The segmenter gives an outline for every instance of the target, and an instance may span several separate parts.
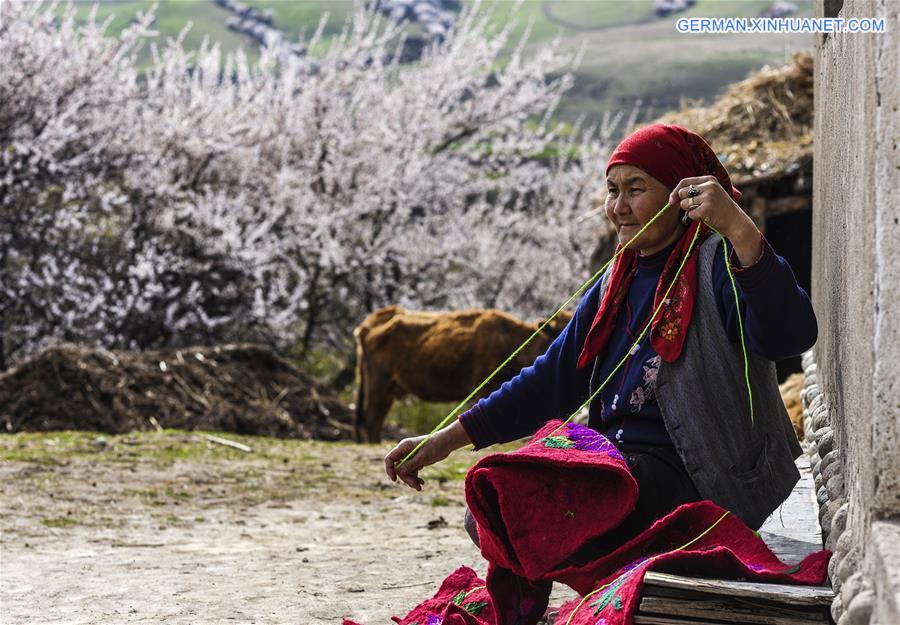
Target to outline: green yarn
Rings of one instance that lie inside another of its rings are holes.
[[[654,555],[640,562],[635,567],[625,571],[613,581],[583,596],[579,602],[570,613],[564,625],[570,625],[576,614],[583,604],[591,597],[602,591],[599,600],[588,606],[597,608],[592,615],[597,616],[602,609],[607,606],[620,586],[636,571],[647,562],[651,562],[665,555],[681,551],[689,547],[711,531],[731,513],[726,511],[715,522],[694,538],[676,549]]]
[[[574,300],[593,284],[624,251],[634,241],[670,207],[669,202],[655,215],[630,239],[628,244],[621,246],[611,258],[581,286],[516,349],[465,398],[451,410],[449,414],[436,425],[429,434],[395,465],[397,468],[407,461],[439,430],[446,426],[454,416],[512,360],[554,319]],[[631,357],[631,353],[643,338],[665,303],[696,243],[700,229],[697,228],[694,235],[673,279],[641,333],[626,354],[598,388],[581,406],[566,419],[560,427],[571,420],[593,401],[624,363]],[[708,224],[706,225],[722,239],[726,269],[730,279],[735,299],[741,345],[744,363],[745,380],[748,392],[750,407],[751,425],[755,424],[752,391],[749,378],[749,362],[744,334],[739,298],[732,270],[729,262],[725,237],[717,230]],[[552,435],[544,439],[546,447],[570,447],[550,440],[563,437],[554,437]]]
[[[596,616],[608,605],[611,600],[613,595],[609,592],[607,592],[602,595],[598,601],[590,606],[596,608],[593,615]]]
[[[625,573],[613,582],[600,596],[598,600],[589,606],[596,608],[592,615],[596,616],[613,601],[614,597],[617,598],[616,593],[629,577],[628,573]],[[621,599],[618,600],[621,606]],[[615,603],[612,604],[615,608]],[[615,609],[622,609],[620,607]]]
[[[748,393],[750,407],[751,425],[755,422],[754,408],[752,394],[752,390],[749,378],[749,363],[745,341],[742,318],[740,311],[740,304],[735,282],[728,256],[726,238],[717,230],[711,226],[707,226],[719,236],[722,241],[723,247],[723,254],[726,268],[734,294],[740,339],[744,364],[745,380]]]
[[[576,417],[583,409],[589,405],[622,366],[631,356],[635,348],[643,338],[662,308],[666,301],[695,245],[699,232],[699,228],[694,231],[694,235],[674,277],[665,292],[659,304],[635,341],[625,355],[593,394],[566,419],[564,425]],[[749,378],[749,362],[745,342],[740,303],[732,270],[728,259],[724,236],[712,227],[706,225],[722,239],[726,269],[730,279],[735,299],[735,303],[744,364],[745,380],[748,392],[750,407],[751,425],[755,424],[752,391]]]
[[[569,448],[574,447],[575,443],[564,436],[550,436],[540,440],[539,442],[543,442],[546,448]]]
[[[625,355],[613,369],[606,378],[592,394],[563,422],[560,427],[574,418],[586,407],[590,404],[593,400],[605,387],[615,374],[631,356],[635,348],[642,340],[655,319],[666,303],[670,292],[674,286],[686,262],[689,257],[698,238],[699,228],[695,230],[687,251],[684,255],[674,277],[660,300],[659,304],[650,317],[637,338]]]
[[[548,324],[574,300],[580,295],[603,274],[610,265],[621,255],[631,242],[637,240],[639,236],[659,218],[660,218],[671,205],[668,203],[630,239],[628,244],[621,246],[611,258],[581,286],[515,350],[464,399],[452,409],[450,413],[421,441],[403,458],[396,464],[395,468],[400,466],[412,457],[437,431],[441,429],[486,385],[536,337],[541,333]]]
[[[476,602],[471,602],[464,605],[463,608],[467,612],[477,617],[488,604],[488,601],[478,601]]]
[[[452,602],[457,605],[461,605],[467,594],[466,591],[460,591],[454,598],[453,596]]]

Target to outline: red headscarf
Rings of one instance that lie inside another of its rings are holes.
[[[727,172],[708,143],[696,133],[676,125],[652,124],[635,132],[624,139],[614,151],[607,165],[607,173],[612,166],[622,164],[633,165],[648,173],[671,190],[684,178],[706,175],[713,175],[736,202],[742,195],[732,184]],[[654,318],[650,332],[651,344],[664,361],[673,362],[679,357],[692,315],[697,278],[696,244],[675,283],[660,314]],[[604,296],[588,334],[577,364],[579,369],[584,367],[603,351],[611,333],[620,309],[627,296],[637,259],[637,252],[627,248],[614,264]],[[698,221],[692,223],[678,242],[667,260],[657,285],[652,311],[656,310],[689,247],[695,231],[699,228],[698,240],[704,238],[711,232],[705,225]]]

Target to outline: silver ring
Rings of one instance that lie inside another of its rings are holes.
[[[700,191],[692,184],[690,184],[688,190],[688,197],[694,197],[699,195]]]

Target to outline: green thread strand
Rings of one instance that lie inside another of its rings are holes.
[[[485,601],[477,601],[468,603],[462,606],[463,609],[474,616],[479,616],[485,607],[489,605],[489,602]]]
[[[464,399],[452,409],[450,413],[421,441],[402,459],[394,467],[398,468],[416,453],[436,432],[442,428],[487,384],[517,355],[561,312],[577,297],[582,293],[598,278],[603,275],[606,270],[624,251],[633,242],[649,227],[671,206],[668,202],[664,207],[645,224],[625,245],[621,246],[609,260],[583,284],[549,317],[485,379]]]
[[[602,391],[605,386],[631,355],[632,350],[642,339],[664,304],[696,242],[699,232],[699,227],[695,232],[687,252],[684,256],[675,276],[666,291],[660,303],[638,337],[620,361],[595,392],[570,415],[564,422],[547,436],[552,436],[558,429],[573,419]],[[726,269],[730,279],[734,296],[744,365],[745,380],[750,406],[751,426],[755,424],[752,390],[749,378],[749,363],[744,335],[742,319],[740,311],[740,303],[732,270],[727,255],[727,247],[725,243],[725,237],[718,231],[707,224],[708,227],[722,239]]]
[[[699,227],[695,231],[686,253],[683,257],[675,275],[666,290],[657,307],[643,328],[639,336],[631,346],[625,355],[597,389],[559,426],[547,436],[552,436],[555,431],[569,422],[581,412],[603,389],[610,380],[621,367],[632,355],[632,351],[641,341],[666,302],[667,299],[691,253],[699,235]]]
[[[442,428],[487,384],[545,328],[561,312],[603,274],[606,270],[628,247],[670,207],[668,203],[648,221],[628,243],[620,247],[610,259],[582,285],[548,318],[486,378],[439,423],[402,459],[394,467],[398,468],[412,457],[436,432]],[[696,243],[699,233],[698,227],[672,281],[667,288],[664,295],[639,336],[616,366],[594,393],[571,414],[559,427],[569,422],[583,410],[603,389],[610,380],[632,354],[633,350],[641,341],[664,305]],[[725,237],[717,230],[707,224],[709,228],[719,236],[722,241],[726,268],[734,294],[740,340],[744,365],[744,374],[750,406],[751,425],[755,425],[755,414],[749,374],[749,364],[739,298],[732,270],[729,262]]]
[[[722,242],[724,260],[726,268],[730,281],[735,300],[735,306],[738,322],[738,327],[744,365],[745,381],[748,393],[750,408],[751,426],[755,425],[755,417],[752,390],[749,377],[749,361],[745,341],[739,297],[737,291],[735,281],[729,260],[727,248],[726,239],[720,232],[711,226],[707,226],[719,236]]]
[[[625,579],[636,571],[647,562],[652,562],[663,556],[681,551],[698,541],[711,531],[731,513],[726,510],[718,519],[696,537],[679,547],[672,550],[651,556],[643,563],[638,567],[622,573],[615,579],[608,583],[583,596],[579,602],[568,616],[565,625],[570,625],[577,612],[588,599],[594,595],[605,590],[611,586],[616,585],[616,589],[624,583]]]

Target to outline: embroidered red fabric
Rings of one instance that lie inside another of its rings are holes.
[[[653,305],[655,312],[664,298],[668,300],[651,322],[650,341],[657,353],[667,362],[674,362],[680,355],[693,311],[697,279],[697,249],[711,231],[702,222],[692,222],[675,247],[667,260],[657,284]],[[622,303],[626,300],[637,261],[637,252],[627,249],[617,260],[601,305],[592,323],[576,365],[580,369],[586,366],[603,351],[609,339]],[[694,232],[699,229],[698,238],[677,279],[675,275],[690,245]],[[666,298],[666,291],[674,279],[674,284]]]
[[[626,625],[631,622],[641,595],[644,573],[652,569],[695,575],[811,585],[823,584],[831,551],[818,551],[794,565],[782,563],[755,532],[733,515],[708,500],[682,505],[629,542],[583,566],[569,565],[566,557],[574,553],[573,546],[622,521],[634,503],[637,487],[617,449],[606,438],[585,426],[552,420],[527,444],[516,452],[487,455],[472,468],[466,478],[466,497],[477,523],[483,556],[489,561],[487,581],[480,580],[472,569],[463,566],[447,576],[437,593],[394,621],[402,625],[535,625],[546,610],[553,580],[567,584],[584,597],[564,605],[556,622],[577,625]],[[343,625],[358,625],[346,619]]]

